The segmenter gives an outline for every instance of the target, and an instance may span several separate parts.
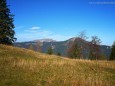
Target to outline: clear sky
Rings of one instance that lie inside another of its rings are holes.
[[[15,29],[17,40],[18,42],[35,40],[38,39],[47,38],[51,38],[55,40],[61,41],[77,36],[78,33],[85,30],[90,41],[91,36],[97,36],[102,40],[102,44],[111,45],[115,39],[115,1],[113,0],[7,0],[7,1],[10,6],[11,13],[15,15],[14,19]]]

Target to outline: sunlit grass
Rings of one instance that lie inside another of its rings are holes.
[[[21,49],[7,46],[3,45],[0,45],[0,86],[114,86],[115,84],[115,61],[98,61],[82,60],[78,60],[65,58],[53,55],[42,54],[40,53],[25,49]]]

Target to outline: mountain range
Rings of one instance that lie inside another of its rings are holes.
[[[41,49],[41,52],[46,53],[47,53],[48,48],[51,47],[52,47],[54,55],[55,54],[60,53],[61,55],[67,57],[68,53],[67,55],[68,46],[69,48],[69,43],[72,43],[75,39],[79,39],[75,37],[71,38],[67,40],[63,41],[58,41],[51,39],[40,39],[32,41],[24,42],[16,42],[14,45],[14,46],[22,48],[30,49],[30,45],[32,49],[36,51],[38,51],[38,45]],[[104,56],[108,59],[110,55],[111,51],[111,46],[104,45],[100,45],[101,52],[103,56]],[[86,55],[85,58],[86,60],[88,57],[88,55]],[[80,43],[82,42],[78,40],[77,42]],[[88,43],[88,41],[87,41],[83,43]],[[84,55],[87,51],[87,49],[85,53],[84,51]]]

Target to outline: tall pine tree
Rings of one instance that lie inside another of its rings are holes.
[[[7,0],[0,0],[0,44],[3,44],[12,45],[16,40],[15,36],[14,38],[15,33],[13,29],[14,29],[13,18],[14,16],[10,13],[10,9],[9,9],[7,4],[6,1]]]
[[[111,53],[109,61],[110,60],[115,60],[115,41],[112,46],[112,50]]]

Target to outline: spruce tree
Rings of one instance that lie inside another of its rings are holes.
[[[112,46],[112,50],[111,53],[109,61],[110,60],[115,60],[115,41]]]
[[[81,52],[79,47],[78,46],[78,42],[77,44],[76,40],[72,43],[71,43],[70,47],[67,52],[68,52],[68,56],[71,58],[80,59],[81,55]]]
[[[47,53],[47,54],[52,55],[53,54],[53,50],[52,47],[49,47]]]
[[[10,13],[10,9],[7,7],[9,7],[6,2],[6,0],[0,0],[0,44],[4,44],[11,45],[16,41],[16,37],[15,39],[14,36],[15,33],[13,29],[14,29],[13,18],[14,16]]]

